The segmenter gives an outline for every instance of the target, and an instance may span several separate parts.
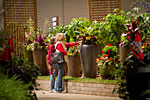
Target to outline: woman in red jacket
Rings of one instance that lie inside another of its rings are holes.
[[[64,38],[65,40],[64,33],[57,33],[56,36],[56,50],[60,51],[58,52],[63,52],[65,57],[67,54],[66,48],[67,49],[69,47],[70,47],[74,46],[78,44],[78,42],[68,43],[64,43]],[[62,84],[62,80],[64,73],[64,71],[65,63],[61,63],[59,64],[58,65],[58,74],[56,84],[56,90],[55,88],[56,92],[62,92],[63,91]]]

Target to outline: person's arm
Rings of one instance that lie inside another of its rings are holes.
[[[59,51],[64,53],[64,55],[67,55],[67,53],[64,49],[61,43],[58,43],[56,49],[59,50]]]
[[[52,46],[50,45],[48,49],[48,65],[49,63],[52,67],[51,60],[51,56],[52,50]]]
[[[74,42],[72,43],[65,43],[66,48],[72,47],[73,46],[78,45],[78,42]]]

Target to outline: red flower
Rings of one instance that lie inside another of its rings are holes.
[[[150,41],[150,38],[146,38],[147,41]]]
[[[111,46],[111,44],[106,45],[109,46]]]
[[[88,34],[85,34],[85,37],[88,37]]]
[[[111,60],[111,58],[106,59],[109,60]]]
[[[105,60],[101,57],[99,57],[99,60]]]
[[[104,53],[104,51],[101,52]]]
[[[107,52],[110,52],[108,49]]]

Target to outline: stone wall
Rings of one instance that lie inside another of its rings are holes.
[[[87,83],[71,82],[63,82],[63,85],[64,89],[67,93],[82,94],[91,95],[102,96],[117,97],[119,96],[118,93],[112,93],[113,89],[118,87],[118,85],[103,84],[91,83]],[[49,81],[38,80],[37,82],[41,85],[38,87],[42,89],[41,90],[49,91]]]

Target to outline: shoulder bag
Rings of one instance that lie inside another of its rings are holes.
[[[57,43],[55,46],[56,51],[54,52],[56,53],[51,53],[51,64],[54,64],[65,63],[64,54],[63,52],[58,52],[60,51],[56,49]]]

